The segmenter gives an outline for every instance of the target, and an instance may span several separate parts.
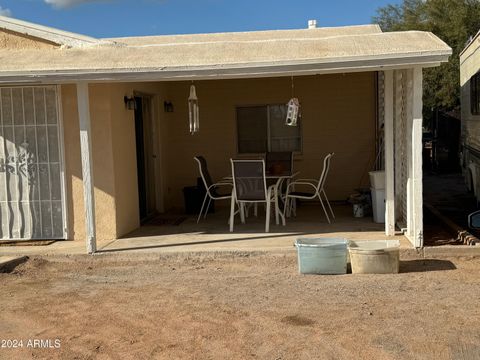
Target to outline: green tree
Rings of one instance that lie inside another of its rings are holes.
[[[377,15],[371,20],[381,26],[383,31],[404,31],[413,30],[430,31],[439,37],[451,47],[453,52],[449,62],[435,68],[425,69],[424,74],[424,110],[435,109],[452,110],[458,108],[460,104],[459,73],[459,55],[466,45],[470,37],[474,36],[480,29],[480,0],[404,0],[401,4],[388,5],[377,10]]]

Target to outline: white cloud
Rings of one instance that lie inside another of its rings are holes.
[[[55,7],[62,8],[66,8],[85,3],[106,1],[104,0],[44,0],[45,2],[46,3]]]
[[[3,8],[0,6],[0,15],[2,16],[6,16],[8,17],[12,15],[11,11],[9,10],[11,9]]]

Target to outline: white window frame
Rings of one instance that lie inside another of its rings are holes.
[[[62,97],[61,93],[62,89],[61,85],[51,85],[55,86],[57,95],[57,107],[58,125],[59,153],[61,180],[62,207],[63,215],[63,234],[64,240],[69,239],[70,232],[69,231],[68,194],[66,190],[67,184],[66,163],[65,159],[64,122],[63,114]]]

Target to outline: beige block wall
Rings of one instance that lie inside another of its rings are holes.
[[[6,30],[0,30],[0,49],[6,49],[4,48],[13,49],[50,49],[58,47],[58,45],[48,41],[20,34]]]
[[[343,200],[357,188],[361,186],[368,186],[368,171],[372,166],[375,155],[375,73],[354,73],[348,74],[295,77],[295,95],[301,100],[302,110],[303,153],[295,158],[295,167],[303,178],[318,178],[321,174],[323,157],[329,152],[335,152],[327,187],[328,194],[332,199]],[[198,170],[192,159],[195,155],[202,154],[206,158],[213,178],[217,179],[230,174],[229,158],[237,156],[235,106],[240,105],[271,104],[286,103],[291,96],[291,81],[289,77],[281,78],[203,81],[195,82],[200,108],[200,132],[192,136],[188,132],[188,113],[187,100],[190,82],[168,83],[167,97],[174,103],[174,112],[165,114],[169,133],[161,139],[167,146],[169,154],[176,154],[168,158],[166,164],[167,180],[166,203],[170,206],[181,207],[183,203],[182,187],[195,184]]]

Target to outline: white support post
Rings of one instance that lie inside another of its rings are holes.
[[[92,161],[92,153],[91,130],[90,120],[89,97],[88,83],[84,82],[79,82],[76,84],[77,88],[77,96],[78,110],[80,129],[80,135],[81,153],[84,194],[86,229],[86,240],[87,252],[91,254],[95,253],[97,249],[96,244],[95,210],[94,187]]]
[[[406,224],[407,230],[406,235],[414,245],[413,236],[413,220],[412,216],[413,212],[412,181],[412,146],[413,148],[412,139],[413,111],[413,69],[407,69],[406,94],[407,99],[406,114],[406,138],[407,172],[407,182],[406,186],[407,198],[407,215]]]
[[[395,221],[399,220],[403,221],[402,214],[403,209],[402,208],[402,179],[403,149],[404,139],[402,136],[403,132],[404,96],[404,88],[405,72],[402,70],[397,70],[394,75],[395,81],[395,106],[394,129],[394,171],[395,177],[394,181],[395,185],[395,189],[394,193],[395,197]],[[403,223],[398,225],[402,227]]]
[[[391,236],[395,235],[395,212],[394,171],[394,80],[394,71],[390,70],[384,72],[385,76],[384,85],[385,83],[384,96],[384,114],[385,118],[384,129],[385,168],[385,232],[387,236]]]
[[[412,141],[411,154],[411,211],[412,209],[411,219],[412,227],[411,236],[415,247],[419,248],[423,246],[423,186],[422,161],[423,145],[422,141],[423,131],[423,117],[422,113],[423,105],[423,79],[422,68],[417,67],[413,69],[412,100],[412,124],[411,137]]]

